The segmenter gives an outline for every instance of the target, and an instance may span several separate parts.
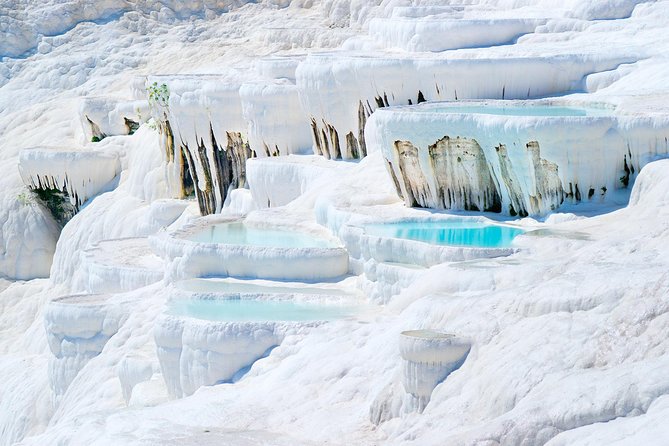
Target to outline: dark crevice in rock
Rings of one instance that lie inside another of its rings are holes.
[[[396,191],[398,195],[398,196],[403,197],[403,196],[399,181],[393,169],[392,163],[388,161],[386,163],[387,172],[388,171],[390,175],[394,185]]]
[[[421,90],[419,90],[418,93],[417,100],[417,104],[419,104],[425,102],[426,102],[426,100]]]
[[[186,154],[187,150],[182,146],[181,146],[179,151],[180,155],[180,167],[181,189],[181,199],[188,198],[194,196],[195,192],[194,180],[193,175],[194,169],[189,162]]]
[[[204,185],[204,189],[200,189],[200,184],[196,175],[193,176],[194,187],[201,214],[208,215],[217,212],[222,206],[230,191],[231,190],[246,186],[246,160],[252,157],[253,153],[239,132],[226,132],[226,144],[224,148],[220,146],[214,135],[212,126],[210,126],[209,144],[205,144],[203,139],[199,138],[197,153],[192,155],[185,144],[185,152],[190,170],[195,171],[194,163],[198,162],[202,177],[201,181]],[[210,165],[212,157],[214,165]]]
[[[216,212],[216,198],[213,186],[212,172],[207,154],[207,149],[201,137],[198,142],[197,155],[196,159],[199,161],[203,178],[202,179],[204,183],[204,190],[201,191],[203,200],[200,204],[200,208],[203,215],[208,215]]]
[[[43,176],[36,175],[36,182],[31,177],[31,184],[29,189],[43,206],[47,208],[53,217],[59,224],[62,227],[78,213],[83,202],[79,197],[76,192],[71,193],[68,186],[69,180],[67,176],[62,184],[57,183],[55,178],[48,176]]]
[[[357,159],[361,158],[357,140],[353,134],[353,132],[349,132],[346,136],[347,151],[353,159]]]
[[[359,158],[364,158],[367,154],[367,150],[364,132],[367,120],[371,113],[366,109],[361,101],[359,101],[358,116],[358,141],[357,141],[359,148]]]
[[[175,156],[175,150],[174,135],[169,121],[166,119],[160,123],[159,127],[159,131],[162,136],[163,134],[163,144],[165,151],[166,155],[167,163],[174,162]]]
[[[126,128],[126,132],[128,135],[132,135],[138,130],[140,125],[139,122],[137,122],[131,119],[124,117],[124,124]]]
[[[91,129],[92,136],[91,141],[94,142],[98,142],[107,137],[107,135],[101,131],[100,127],[89,118],[88,115],[85,115],[87,121]]]
[[[228,170],[232,175],[227,183],[225,192],[222,196],[227,198],[228,191],[233,189],[246,187],[246,160],[253,156],[248,143],[243,140],[241,133],[237,132],[226,132],[227,138],[226,157]]]
[[[318,155],[325,156],[324,153],[321,141],[319,129],[316,120],[312,116],[311,121],[312,135],[313,137],[315,152]]]
[[[330,124],[326,124],[329,134],[331,144],[332,152],[330,152],[330,159],[341,159],[342,157],[340,146],[339,138],[337,130]]]
[[[181,147],[182,154],[185,158],[187,162],[189,172],[190,172],[193,183],[195,195],[198,202],[199,207],[201,215],[206,215],[204,212],[203,204],[205,200],[199,187],[199,180],[197,171],[193,157],[187,145],[183,144]]]
[[[321,138],[322,144],[322,153],[327,159],[331,159],[330,148],[328,137],[326,132],[323,128],[320,132],[322,139]]]
[[[620,177],[620,181],[625,188],[627,188],[628,187],[630,182],[630,178],[633,173],[633,167],[632,165],[630,169],[631,161],[631,154],[630,157],[630,164],[628,164],[627,157],[627,155],[624,155],[624,160],[623,165],[624,175]]]

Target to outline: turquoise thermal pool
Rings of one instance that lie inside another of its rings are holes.
[[[183,316],[212,321],[229,322],[255,322],[278,321],[326,321],[344,318],[353,314],[354,310],[352,307],[309,303],[298,303],[291,301],[269,301],[250,299],[180,299],[169,303],[168,314],[179,316]]]
[[[413,240],[432,244],[484,248],[509,248],[514,238],[524,232],[522,229],[506,226],[487,224],[477,222],[455,221],[443,221],[441,222],[407,222],[365,225],[365,232],[373,236]]]
[[[430,106],[422,108],[416,108],[416,111],[431,113],[464,114],[482,114],[508,116],[554,117],[596,117],[607,116],[611,114],[610,110],[599,108],[590,108],[559,106],[545,105],[531,105],[511,104],[503,106],[493,105],[477,104],[475,105],[441,106]]]
[[[296,231],[292,231],[277,229],[258,228],[246,225],[240,222],[234,222],[232,223],[222,223],[213,225],[198,232],[188,238],[190,241],[204,243],[256,246],[263,247],[290,248],[335,248],[335,244],[327,240]]]
[[[197,294],[284,294],[325,295],[333,296],[336,295],[348,295],[344,290],[317,287],[301,286],[282,286],[264,285],[255,283],[235,282],[209,278],[199,278],[182,281],[176,284],[177,288],[184,291]]]

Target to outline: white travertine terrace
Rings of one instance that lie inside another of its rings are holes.
[[[484,210],[523,215],[544,215],[559,208],[565,201],[607,203],[620,198],[619,191],[626,195],[629,186],[643,166],[659,157],[669,155],[669,115],[642,117],[615,112],[610,108],[587,108],[543,101],[463,101],[465,102],[423,104],[416,107],[393,107],[379,110],[370,120],[366,130],[369,151],[381,150],[388,164],[388,169],[406,205],[459,210]]]
[[[76,211],[87,201],[106,189],[111,187],[111,183],[121,171],[121,166],[119,155],[114,152],[94,150],[86,148],[50,147],[46,146],[21,150],[19,157],[19,171],[25,185],[32,189],[57,190],[65,194]]]
[[[80,276],[87,281],[84,286],[90,293],[105,293],[124,292],[143,287],[161,280],[164,275],[164,265],[162,259],[152,252],[146,238],[124,238],[100,241],[92,247],[84,251],[82,255],[82,267],[86,272]]]
[[[386,47],[397,47],[407,51],[421,52],[425,51],[436,52],[455,49],[508,44],[520,36],[534,31],[537,26],[544,24],[547,20],[535,19],[509,19],[505,18],[497,19],[446,19],[442,17],[418,19],[414,18],[394,18],[374,19],[369,22],[369,32],[370,36]]]
[[[287,81],[274,81],[272,82],[260,82],[243,84],[239,90],[239,95],[241,99],[243,117],[248,123],[248,135],[249,143],[254,155],[258,157],[265,157],[294,154],[303,154],[312,153],[312,141],[307,117],[303,114],[298,95],[298,89],[294,84]]]
[[[247,161],[247,176],[251,194],[258,208],[275,207],[286,205],[305,193],[312,188],[323,184],[328,178],[343,167],[337,162],[313,155],[305,156],[270,157],[251,159]]]
[[[62,396],[81,369],[93,358],[100,354],[106,343],[118,330],[126,318],[126,313],[120,305],[108,302],[110,295],[96,294],[82,294],[57,298],[47,304],[44,319],[48,343],[52,354],[49,363],[49,369],[50,383],[55,395],[56,400]]]
[[[172,233],[162,233],[149,239],[151,245],[154,251],[163,258],[167,266],[167,277],[174,280],[198,277],[216,276],[306,281],[322,281],[344,276],[348,271],[348,252],[330,240],[322,239],[331,246],[325,247],[285,247],[233,244],[222,242],[201,243],[190,240],[193,236],[217,224],[227,224],[241,221],[238,217],[212,216],[202,218]],[[284,229],[280,226],[267,225],[266,229]]]
[[[89,142],[94,139],[101,140],[107,136],[126,135],[133,133],[141,124],[146,122],[151,117],[148,103],[145,99],[131,100],[122,100],[114,98],[100,97],[86,97],[81,101],[80,110],[80,119],[85,142]]]
[[[171,397],[179,398],[191,395],[200,387],[231,381],[240,370],[251,365],[266,354],[270,349],[280,344],[287,334],[315,325],[313,322],[302,323],[269,321],[265,322],[220,322],[168,315],[163,315],[158,318],[154,331],[157,353],[164,379]]]
[[[637,60],[632,56],[605,57],[582,54],[567,54],[556,56],[518,56],[467,58],[432,55],[395,55],[382,57],[367,53],[332,53],[311,54],[298,67],[296,74],[297,84],[306,113],[311,117],[314,136],[315,153],[334,159],[364,158],[368,151],[364,135],[365,122],[376,109],[394,105],[416,104],[425,101],[446,101],[470,99],[527,99],[582,90],[585,75],[613,69],[623,63]]]

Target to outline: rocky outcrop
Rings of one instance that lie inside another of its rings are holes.
[[[533,140],[526,144],[526,159],[521,166],[514,165],[508,155],[506,146],[501,144],[493,149],[497,159],[488,159],[486,152],[475,139],[445,136],[427,147],[426,153],[421,154],[422,149],[407,141],[394,141],[394,159],[387,159],[388,169],[399,194],[408,206],[416,206],[443,209],[494,212],[506,212],[514,216],[538,215],[559,208],[567,195],[580,202],[581,196],[576,184],[576,191],[565,195],[556,164],[541,157],[539,143]],[[519,169],[524,173],[522,180],[518,178]]]
[[[483,151],[476,140],[457,137],[453,139],[446,136],[428,148],[431,165],[437,185],[437,203],[448,209],[501,212],[501,197],[492,176]]]
[[[527,216],[528,214],[520,183],[517,177],[513,166],[509,158],[506,146],[501,144],[495,148],[498,158],[501,174],[501,180],[500,184],[504,185],[507,195],[506,211],[513,216],[519,215],[522,216]]]
[[[219,146],[212,129],[209,136],[209,144],[204,143],[204,139],[200,138],[197,148],[194,150],[184,143],[181,147],[181,152],[186,161],[186,173],[192,177],[189,182],[188,176],[182,176],[182,182],[184,193],[187,186],[191,187],[197,199],[201,215],[208,215],[218,212],[222,206],[230,190],[246,186],[246,160],[252,157],[252,152],[248,144],[239,132],[226,132],[226,146]]]
[[[398,178],[403,182],[404,187],[400,186],[402,191],[402,196],[407,206],[434,207],[436,203],[428,185],[427,180],[419,161],[419,149],[407,141],[396,141],[394,146],[398,162],[399,163],[397,167],[399,172]]]

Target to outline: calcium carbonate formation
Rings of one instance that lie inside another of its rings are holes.
[[[278,444],[417,444],[498,445],[649,444],[668,437],[669,352],[667,312],[669,253],[669,147],[667,1],[617,0],[470,0],[467,4],[424,0],[243,0],[142,2],[119,0],[9,0],[0,7],[0,295],[0,445]]]

